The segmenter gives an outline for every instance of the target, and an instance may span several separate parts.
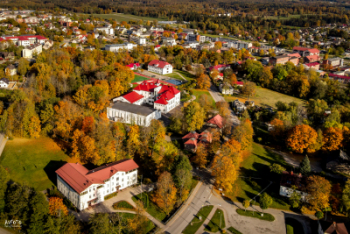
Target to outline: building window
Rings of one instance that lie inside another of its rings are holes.
[[[91,195],[89,195],[89,199],[91,199]]]
[[[107,193],[109,193],[109,190],[107,190]]]
[[[89,192],[91,192],[91,188],[90,187]]]

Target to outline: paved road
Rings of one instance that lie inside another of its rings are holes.
[[[202,207],[202,206],[210,204],[209,203],[209,198],[211,194],[211,185],[209,185],[203,184],[195,195],[192,201],[188,204],[182,207],[184,210],[180,216],[176,218],[176,220],[169,222],[169,226],[164,229],[165,233],[178,234],[182,232]]]
[[[211,82],[211,86],[209,92],[213,98],[215,102],[219,102],[224,101],[224,102],[226,101],[218,90],[216,86]],[[231,120],[234,126],[238,126],[240,123],[240,121],[237,116],[230,107],[231,113]]]
[[[11,232],[7,231],[7,230],[0,227],[0,234],[13,234]]]

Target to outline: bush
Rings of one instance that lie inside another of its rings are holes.
[[[113,193],[112,193],[108,195],[107,194],[104,198],[104,200],[107,200],[113,197],[117,196],[117,194],[119,193],[115,192]]]
[[[320,211],[317,211],[315,215],[318,219],[322,219],[324,217],[324,213]]]
[[[145,178],[143,181],[143,182],[145,185],[153,183],[152,182],[152,180],[148,178]]]
[[[287,171],[285,170],[287,169],[282,166],[278,164],[274,163],[271,167],[270,165],[270,171],[278,174],[282,174],[283,171]]]
[[[313,215],[317,212],[316,211],[310,210],[305,206],[302,206],[301,210],[302,214]]]
[[[186,65],[185,69],[188,71],[192,71],[192,66],[188,64],[189,65]]]
[[[114,203],[112,207],[114,208],[112,209],[119,210],[135,210],[135,208],[130,204],[126,201],[121,201]]]

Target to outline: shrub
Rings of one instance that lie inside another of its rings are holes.
[[[264,192],[260,197],[259,202],[261,209],[267,209],[273,202],[273,201],[272,197],[268,195],[268,194]]]
[[[317,212],[315,211],[311,210],[306,207],[307,206],[302,206],[301,210],[302,214],[313,215]]]
[[[115,192],[113,193],[112,193],[108,195],[107,194],[104,198],[104,200],[107,200],[113,197],[117,196],[117,194],[119,193]]]
[[[152,180],[148,178],[145,178],[143,181],[143,183],[147,185],[147,184],[151,184],[152,182]]]
[[[318,219],[322,219],[324,217],[324,213],[320,211],[317,211],[315,215]]]
[[[281,173],[287,169],[282,166],[278,164],[274,163],[271,167],[270,165],[270,171],[278,174],[283,174]]]
[[[189,65],[186,65],[185,69],[188,71],[192,71],[192,66],[188,64]]]

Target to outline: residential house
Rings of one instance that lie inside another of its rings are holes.
[[[216,115],[212,118],[206,122],[206,125],[210,127],[221,129],[224,127],[224,120],[221,116],[221,115],[218,114]]]
[[[336,58],[330,58],[326,60],[323,60],[323,64],[327,64],[332,66],[333,67],[342,67],[344,63],[344,59],[343,59],[339,57],[334,57]]]
[[[26,17],[28,18],[24,18],[23,21],[24,23],[29,24],[38,24],[39,23],[39,19],[36,17]]]
[[[8,76],[12,76],[17,74],[17,68],[12,64],[8,65],[5,69],[5,74]]]
[[[286,171],[285,170],[282,174],[281,178],[280,187],[280,195],[286,197],[290,197],[293,193],[295,190],[301,196],[301,200],[305,202],[306,200],[307,202],[307,197],[308,193],[306,191],[306,178],[301,175],[300,173],[298,174],[294,174],[292,170],[290,173]]]
[[[173,46],[177,45],[176,40],[172,37],[162,37],[162,44],[166,46]]]
[[[173,68],[172,65],[164,61],[156,60],[152,60],[148,65],[148,71],[150,71],[159,74],[163,75],[172,73],[173,72]]]
[[[9,83],[10,83],[8,79],[7,78],[3,78],[1,79],[0,80],[0,88],[8,88],[9,87]]]
[[[244,112],[247,108],[244,104],[237,99],[232,103],[233,107],[238,111],[236,112]]]
[[[222,64],[214,66],[213,66],[208,69],[211,71],[214,69],[219,70],[217,71],[222,72],[227,69],[231,68],[232,67],[228,64]]]
[[[199,134],[195,131],[193,131],[189,133],[183,137],[182,138],[184,142],[184,147],[188,150],[194,152],[196,152],[198,144],[200,143],[205,144],[211,143],[212,141],[212,135],[210,131],[206,130]]]
[[[219,89],[222,94],[229,95],[233,95],[235,93],[235,89],[229,84],[227,83],[223,83],[219,85]]]
[[[137,44],[138,45],[146,45],[146,38],[142,37],[131,37],[131,40]]]
[[[109,27],[96,27],[95,29],[94,27],[94,32],[99,32],[97,33],[102,32],[103,32],[107,35],[114,35],[115,33],[113,28]]]
[[[320,52],[318,49],[314,48],[298,47],[293,47],[293,53],[299,53],[300,55],[300,56],[304,57],[308,56],[317,55],[319,56]]]
[[[89,170],[79,163],[67,163],[61,167],[56,171],[57,179],[57,188],[77,209],[81,211],[87,208],[98,204],[104,201],[106,196],[110,194],[115,193],[133,185],[137,184],[138,166],[132,159],[126,159],[107,164],[91,170]]]
[[[141,68],[139,67],[141,67],[139,63],[132,63],[125,66],[128,67],[132,70],[137,70]]]
[[[320,68],[320,63],[316,62],[312,63],[303,64],[306,69],[312,69],[310,68],[317,70],[321,69]]]
[[[11,60],[15,58],[14,52],[0,52],[0,58],[4,59]]]
[[[273,65],[283,64],[281,65],[283,65],[287,63],[290,59],[291,58],[287,55],[279,55],[281,56],[270,57],[269,62],[270,63]]]

